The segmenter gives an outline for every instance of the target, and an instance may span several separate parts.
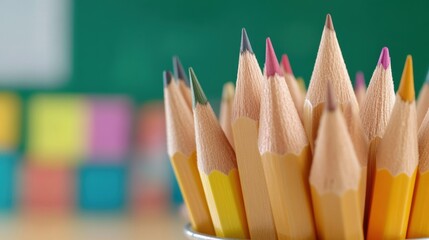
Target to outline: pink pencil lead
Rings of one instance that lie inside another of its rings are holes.
[[[387,47],[383,47],[382,51],[379,58],[378,65],[382,65],[384,69],[387,69],[390,65],[390,58],[389,51]]]
[[[287,55],[288,54],[283,54],[282,57],[281,63],[283,68],[283,72],[284,70],[286,74],[287,73],[293,75],[293,73],[290,63],[289,59]]]
[[[367,88],[366,87],[366,85],[363,72],[359,71],[356,73],[355,84],[355,89]]]
[[[278,61],[271,42],[270,38],[267,38],[266,41],[266,51],[265,68],[266,76],[269,77],[274,76],[276,73],[280,75],[282,74],[280,68]]]

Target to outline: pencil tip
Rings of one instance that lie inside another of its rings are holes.
[[[253,52],[248,36],[245,28],[242,28],[241,45],[240,49],[240,53],[243,53],[247,51],[253,54]]]
[[[390,66],[390,58],[389,51],[387,47],[383,47],[383,48],[380,55],[378,63],[379,66],[381,64],[385,70],[386,69]]]
[[[326,19],[325,26],[329,29],[333,30],[334,32],[334,28],[331,15],[329,14],[327,14]]]
[[[189,73],[191,81],[191,89],[193,100],[193,107],[195,108],[197,104],[198,103],[204,105],[207,103],[207,99],[204,93],[196,76],[193,69],[191,68],[189,68]]]
[[[269,77],[274,76],[277,72],[277,74],[281,75],[281,73],[278,61],[274,50],[270,39],[271,38],[267,38],[266,41],[266,53],[265,66],[266,76]]]
[[[359,71],[356,74],[355,85],[355,89],[365,88],[366,86],[366,85],[363,72]]]
[[[414,83],[413,70],[412,58],[410,54],[407,57],[402,75],[400,84],[398,92],[399,96],[405,101],[410,102],[414,101],[415,97]]]
[[[328,81],[327,88],[327,110],[330,111],[335,111],[336,109],[336,104],[335,93],[333,91],[332,86],[330,81]]]
[[[282,57],[281,62],[283,69],[284,72],[289,74],[293,75],[293,73],[290,63],[289,59],[287,54],[283,54]]]
[[[223,87],[223,91],[222,98],[223,100],[228,102],[233,100],[234,99],[235,89],[234,84],[231,82],[226,82]]]
[[[170,84],[172,79],[172,75],[170,71],[163,71],[163,79],[164,87],[166,87]]]
[[[187,75],[186,75],[183,67],[181,63],[179,58],[176,56],[174,56],[173,59],[173,65],[174,75],[176,79],[184,81],[188,86],[189,84],[189,83]]]

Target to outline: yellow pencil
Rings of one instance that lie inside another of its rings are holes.
[[[405,239],[413,192],[418,162],[417,127],[413,72],[411,56],[407,56],[405,65],[395,104],[393,108],[391,118],[386,128],[384,136],[380,143],[376,158],[376,167],[373,194],[370,210],[367,239]]]
[[[229,142],[234,149],[234,143],[232,129],[232,114],[235,90],[234,84],[231,82],[227,82],[223,87],[222,99],[221,104],[219,120],[221,126]]]
[[[336,105],[335,95],[329,84],[325,111],[322,116],[319,129],[310,176],[311,193],[313,202],[318,239],[364,239],[362,224],[361,197],[359,191],[361,180],[361,168],[346,126],[345,120]]]
[[[191,87],[193,99],[195,130],[196,142],[198,155],[197,159],[198,163],[198,168],[215,230],[217,236],[229,238],[248,238],[249,236],[239,177],[235,156],[234,152],[218,122],[214,113],[195,75],[194,71],[190,68]]]
[[[344,117],[347,123],[348,123],[347,127],[355,150],[356,155],[358,159],[361,169],[361,182],[359,188],[360,201],[361,211],[361,216],[363,221],[364,215],[365,205],[367,182],[367,175],[368,153],[368,142],[367,137],[363,129],[360,117],[359,116],[358,109],[354,108],[350,106],[346,106],[344,113]]]
[[[429,206],[428,202],[429,196],[429,114],[427,114],[423,121],[420,127],[418,132],[419,152],[419,169],[417,173],[416,182],[414,193],[413,201],[411,209],[407,233],[407,238],[423,238],[429,236],[429,217],[428,219]]]
[[[372,198],[372,194],[375,174],[376,162],[376,155],[379,143],[382,139],[392,111],[395,101],[395,95],[390,60],[389,51],[387,47],[384,47],[381,52],[378,62],[374,71],[367,90],[367,95],[364,102],[360,107],[360,116],[363,128],[368,140],[369,146],[367,165],[367,178],[366,201],[364,219],[364,227],[365,233],[368,225],[370,203]]]
[[[169,72],[164,72],[164,91],[167,133],[167,143],[168,153],[186,205],[188,209],[191,224],[195,231],[207,234],[214,234],[214,230],[206,199],[197,168],[196,151],[192,114],[188,109],[185,101],[179,91],[178,87]]]
[[[270,197],[277,234],[279,239],[315,239],[315,231],[308,180],[309,170],[311,162],[311,155],[309,143],[306,137],[305,132],[286,82],[281,73],[270,39],[268,37],[266,48],[266,77],[261,102],[261,113],[259,135],[259,149],[261,153],[263,166],[268,186],[268,192]]]
[[[316,60],[308,89],[304,106],[304,126],[312,148],[314,148],[314,144],[317,134],[320,118],[324,108],[324,104],[326,100],[326,93],[325,89],[328,81],[331,81],[332,86],[335,91],[340,110],[344,110],[345,105],[358,109],[358,105],[354,91],[344,61],[334,28],[331,17],[328,13],[326,20]]]
[[[255,56],[253,52],[245,29],[243,29],[236,86],[236,92],[234,101],[232,127],[234,138],[237,161],[240,177],[250,234],[252,239],[276,239],[276,231],[269,199],[267,186],[264,174],[260,155],[257,144],[258,138],[258,131],[260,108],[260,99],[262,74]]]
[[[176,56],[174,57],[173,58],[173,63],[174,75],[176,79],[178,82],[178,87],[190,110],[192,111],[192,99],[190,90],[189,85],[189,81],[187,75],[186,75],[182,65],[179,58]]]
[[[301,77],[297,77],[296,80],[297,78],[297,82],[304,97],[305,95],[306,97],[307,92],[306,85],[304,79]]]

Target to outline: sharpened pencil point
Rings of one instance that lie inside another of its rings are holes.
[[[331,16],[330,14],[327,14],[326,19],[325,26],[329,29],[335,31],[334,28]]]
[[[287,54],[283,54],[282,57],[281,62],[283,69],[284,72],[289,74],[293,75],[293,73],[290,63],[289,59]]]
[[[204,93],[196,76],[193,69],[191,68],[189,68],[189,73],[191,81],[191,89],[193,100],[193,107],[195,108],[197,104],[198,103],[204,105],[206,105],[208,101]]]
[[[356,74],[355,85],[355,89],[358,89],[365,88],[366,85],[363,72],[359,71]]]
[[[380,55],[378,63],[379,65],[381,64],[385,70],[386,69],[390,66],[390,58],[389,51],[387,47],[383,47],[383,48]]]
[[[242,28],[241,45],[240,49],[240,53],[243,53],[247,51],[253,54],[253,52],[248,36],[246,31],[245,28]]]
[[[330,82],[330,80],[327,85],[327,104],[326,102],[327,110],[330,111],[335,111],[336,109],[336,102],[335,93],[333,91],[332,86]]]
[[[400,85],[398,91],[399,96],[405,101],[409,102],[413,102],[415,98],[414,82],[413,69],[412,59],[411,54],[407,56],[401,79]]]
[[[271,42],[270,38],[267,38],[266,41],[266,53],[265,66],[266,76],[269,77],[274,76],[277,72],[277,74],[281,75],[281,72],[277,58]]]
[[[173,59],[173,65],[174,75],[177,80],[181,80],[185,82],[188,86],[189,84],[189,83],[187,75],[186,75],[183,67],[181,63],[179,58],[176,56],[174,56]]]
[[[172,79],[172,75],[170,71],[163,71],[163,79],[164,87],[166,87],[170,84]]]
[[[222,98],[223,100],[228,102],[233,100],[234,99],[235,89],[234,84],[231,82],[226,82],[223,87],[223,91]]]

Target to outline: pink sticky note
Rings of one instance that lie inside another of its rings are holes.
[[[116,162],[123,161],[126,157],[128,153],[130,142],[130,131],[132,115],[132,107],[130,101],[124,97],[97,97],[90,100],[90,117],[89,132],[90,130],[89,153],[90,161],[103,161]]]
[[[22,205],[25,210],[41,212],[48,211],[71,211],[74,205],[75,193],[74,175],[71,168],[61,167],[50,167],[27,163],[23,165],[22,184]]]

